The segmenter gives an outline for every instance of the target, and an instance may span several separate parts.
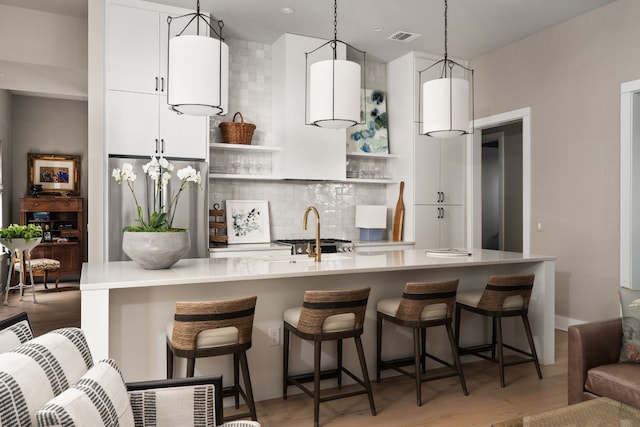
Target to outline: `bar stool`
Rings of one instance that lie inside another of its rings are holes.
[[[370,288],[365,289],[338,291],[306,291],[304,295],[303,306],[289,309],[284,314],[283,392],[283,398],[287,399],[287,389],[289,385],[295,385],[314,399],[314,427],[319,425],[319,403],[367,393],[372,415],[376,415],[375,407],[364,354],[361,339],[365,314]],[[289,354],[290,332],[304,340],[314,341],[314,369],[312,373],[289,375]],[[363,378],[358,377],[342,365],[342,341],[346,338],[354,338]],[[342,389],[342,375],[343,371],[363,388],[357,390],[336,394],[321,396],[320,383],[322,379],[337,378],[338,389]],[[321,346],[323,341],[337,341],[337,369],[321,370]],[[306,382],[314,382],[313,392],[302,384]]]
[[[499,364],[500,386],[505,388],[504,367],[519,364],[531,362],[535,364],[538,378],[543,379],[528,318],[528,310],[530,298],[534,282],[534,274],[527,275],[491,275],[485,289],[480,291],[458,292],[457,297],[455,327],[456,343],[460,355],[471,354]],[[491,343],[462,348],[459,344],[461,309],[492,317],[492,339]],[[502,335],[502,318],[520,316],[522,320],[530,348],[529,352],[504,343]],[[507,362],[504,359],[504,347],[527,357]],[[491,351],[491,357],[481,353]],[[496,359],[496,348],[499,355]]]
[[[173,378],[173,362],[174,356],[187,358],[187,377],[194,377],[195,358],[233,354],[234,370],[234,384],[223,388],[223,397],[233,396],[235,400],[235,408],[239,409],[239,397],[242,396],[250,412],[226,417],[225,421],[234,419],[250,417],[253,421],[257,421],[256,412],[246,354],[247,349],[251,348],[252,327],[257,296],[251,296],[231,300],[184,302],[176,302],[174,321],[169,323],[166,328],[167,344],[167,379]],[[239,369],[242,369],[244,389],[239,384]]]
[[[401,298],[383,299],[377,303],[377,363],[376,378],[379,383],[381,371],[387,369],[393,369],[403,374],[415,379],[417,402],[417,406],[421,406],[421,384],[424,382],[458,375],[464,395],[468,395],[467,389],[458,354],[452,326],[453,310],[459,280],[450,281],[413,283],[407,283]],[[411,328],[413,332],[413,356],[394,360],[382,360],[382,332],[383,320],[405,327]],[[426,351],[426,328],[445,325],[449,340],[453,362],[452,364]],[[426,361],[427,357],[449,368],[448,372],[426,376]],[[402,368],[411,365],[415,366],[413,373]]]

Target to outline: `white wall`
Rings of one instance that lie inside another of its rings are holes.
[[[584,321],[619,316],[619,195],[620,83],[640,78],[640,3],[636,0],[619,0],[611,4],[474,59],[471,64],[475,70],[475,117],[480,118],[525,107],[531,107],[532,180],[531,252],[557,256],[556,273],[556,313],[561,317]],[[536,233],[534,223],[543,222],[544,231]]]
[[[0,5],[0,63],[3,73],[0,88],[75,99],[87,99],[87,19],[61,15],[16,7]]]

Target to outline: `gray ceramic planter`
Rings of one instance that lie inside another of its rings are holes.
[[[123,237],[123,251],[135,262],[144,268],[149,270],[169,268],[179,260],[190,249],[190,236],[188,231],[182,232],[124,232]]]

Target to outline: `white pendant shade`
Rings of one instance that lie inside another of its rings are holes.
[[[336,129],[340,129],[349,127],[360,122],[361,108],[360,98],[361,94],[361,70],[360,65],[352,61],[340,60],[326,60],[314,63],[310,66],[309,89],[309,120],[314,124],[321,127]]]
[[[423,129],[422,133],[433,137],[448,138],[462,135],[468,132],[470,103],[469,98],[469,82],[463,79],[455,78],[439,78],[423,83],[423,102]]]
[[[168,85],[168,103],[174,110],[184,114],[200,116],[225,115],[228,109],[229,52],[227,44],[217,39],[205,36],[193,35],[182,35],[169,40]]]

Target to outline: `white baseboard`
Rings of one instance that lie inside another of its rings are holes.
[[[555,328],[560,330],[567,331],[569,326],[586,323],[585,321],[576,319],[569,318],[564,316],[560,316],[556,315],[555,318]]]

